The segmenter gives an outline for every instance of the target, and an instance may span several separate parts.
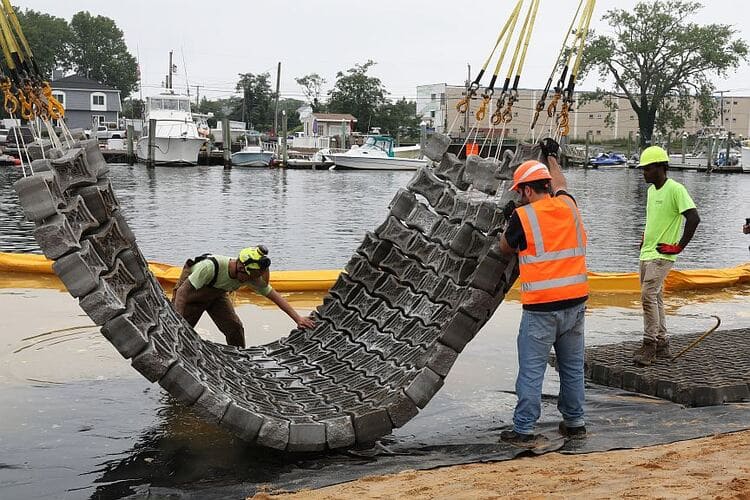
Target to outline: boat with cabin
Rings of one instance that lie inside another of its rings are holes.
[[[330,169],[379,170],[416,170],[420,167],[427,165],[427,159],[401,157],[397,156],[393,138],[381,135],[368,136],[362,146],[354,146],[346,152],[324,155],[335,164]]]
[[[236,152],[231,155],[231,163],[235,166],[264,167],[269,167],[275,155],[274,151],[266,149],[263,143],[261,135],[257,133],[247,133],[243,138],[245,144],[240,151]]]
[[[155,120],[153,152],[154,163],[158,165],[197,165],[200,150],[207,143],[207,138],[200,133],[192,115],[190,100],[188,96],[168,91],[155,96],[146,98],[146,115],[142,135],[136,143],[136,155],[139,160],[144,162],[148,161],[149,154],[149,128],[151,120]]]

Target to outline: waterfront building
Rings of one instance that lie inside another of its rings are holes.
[[[602,100],[583,102],[579,99],[586,92],[576,92],[576,104],[570,118],[570,138],[575,141],[584,141],[588,132],[591,141],[598,142],[610,140],[635,139],[638,131],[638,119],[628,100],[623,95],[611,94],[604,98],[612,101],[614,111],[609,112],[610,107]],[[466,94],[466,87],[441,83],[417,86],[417,114],[432,131],[444,133],[451,129],[451,136],[464,136],[467,124],[463,116],[459,117],[455,106]],[[737,136],[750,137],[750,96],[725,96],[717,101],[717,123],[721,123],[724,130],[730,131]],[[513,108],[513,117],[507,126],[507,137],[513,139],[524,139],[534,115],[535,106],[542,94],[542,89],[519,89],[519,97]],[[468,118],[469,131],[478,126],[480,136],[489,131],[488,117],[478,125],[474,114],[480,105],[483,88],[479,89],[477,98],[472,101],[472,108]],[[683,133],[693,135],[703,128],[697,118],[697,104],[693,104],[692,119],[687,119],[684,128],[674,132],[674,139]],[[541,131],[547,119],[546,112],[541,112],[535,128]],[[492,114],[500,90],[497,89],[487,116]],[[546,99],[547,106],[551,102],[552,92]]]
[[[72,75],[57,79],[51,82],[53,94],[63,105],[65,109],[65,122],[69,128],[91,129],[96,130],[97,126],[107,122],[117,123],[122,109],[120,91],[80,75]]]

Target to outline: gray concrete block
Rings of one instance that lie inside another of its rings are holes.
[[[140,253],[136,248],[132,247],[119,254],[118,258],[134,278],[138,286],[140,286],[146,282],[148,274],[150,273],[147,263]]]
[[[393,428],[401,427],[417,415],[419,411],[419,409],[416,405],[403,391],[399,391],[394,398],[386,403],[386,409],[392,424]]]
[[[495,294],[502,283],[503,274],[506,269],[507,263],[501,260],[496,259],[489,255],[487,255],[478,262],[476,269],[469,284],[473,287],[483,290],[491,294]]]
[[[466,167],[464,173],[464,179],[468,180],[473,186],[476,189],[490,195],[495,195],[501,183],[495,174],[501,163],[493,158],[479,158],[471,155],[466,162]],[[472,159],[477,158],[477,160]]]
[[[389,205],[390,215],[402,220],[406,219],[418,203],[413,193],[404,189],[399,189],[399,190],[392,200]]]
[[[264,422],[263,417],[255,412],[241,406],[232,401],[220,421],[220,425],[246,441],[251,442],[255,441]]]
[[[287,449],[290,452],[313,452],[326,450],[326,425],[323,423],[299,423],[291,422],[289,429],[289,439]]]
[[[429,368],[441,377],[446,377],[458,357],[458,353],[454,349],[439,342],[436,342],[431,349],[430,355],[427,361],[427,367]]]
[[[63,156],[58,159],[52,160],[52,166],[58,177],[60,186],[64,191],[70,188],[94,184],[97,180],[97,173],[95,168],[91,168],[86,159],[82,149],[78,148],[73,148],[64,152]]]
[[[375,442],[379,438],[392,432],[392,423],[387,410],[380,408],[368,410],[361,410],[354,413],[353,418],[353,422],[357,444],[362,445],[369,445]]]
[[[221,392],[217,392],[209,386],[205,390],[192,406],[192,409],[198,416],[212,424],[219,424],[221,421],[232,401],[227,395]]]
[[[485,323],[495,311],[503,299],[503,294],[490,294],[483,290],[474,288],[469,288],[469,292],[460,307],[461,310],[474,319],[481,323]]]
[[[54,271],[64,284],[71,295],[77,298],[85,295],[95,289],[99,283],[99,277],[103,272],[107,270],[107,267],[91,246],[89,242],[84,240],[81,244],[79,251],[59,258],[52,266]]]
[[[402,250],[406,248],[411,240],[417,233],[413,230],[408,228],[395,217],[389,216],[384,223],[376,229],[375,233],[382,239],[392,242]]]
[[[412,179],[407,185],[408,189],[423,196],[427,200],[430,205],[435,206],[443,195],[446,185],[432,173],[432,169],[425,167],[420,167]]]
[[[289,441],[290,422],[282,419],[265,416],[257,437],[257,444],[282,451],[286,449]]]
[[[124,358],[129,359],[134,357],[148,348],[148,333],[157,323],[151,315],[151,311],[145,312],[138,302],[129,299],[126,311],[122,314],[113,318],[105,323],[101,330],[102,334],[107,338]]]
[[[424,408],[431,399],[443,385],[443,378],[429,368],[423,368],[405,390],[406,395],[420,408]]]
[[[36,227],[33,233],[45,256],[50,259],[56,259],[70,252],[80,250],[79,237],[70,226],[66,217],[58,214],[45,219],[42,224]]]
[[[355,444],[356,440],[354,428],[351,417],[346,415],[327,419],[324,422],[326,428],[326,438],[329,449],[347,448]]]
[[[426,206],[424,204],[418,203],[404,221],[408,227],[416,229],[425,234],[430,234],[434,226],[441,220],[441,216],[433,212]]]
[[[100,178],[108,172],[109,168],[99,146],[97,139],[80,140],[80,146],[84,151],[86,160],[90,167]]]
[[[130,248],[133,243],[128,236],[130,230],[121,218],[113,218],[88,237],[98,254],[108,266],[112,266],[120,253]]]
[[[174,397],[181,402],[188,405],[192,405],[201,395],[204,391],[205,387],[197,375],[193,373],[194,368],[190,369],[182,362],[177,362],[170,367],[163,377],[159,379],[158,383]]]
[[[465,346],[476,334],[480,327],[480,323],[460,310],[450,321],[445,327],[440,338],[440,342],[450,347],[456,351],[461,352]]]
[[[94,217],[87,208],[83,199],[79,196],[73,196],[64,209],[60,210],[60,214],[65,216],[77,239],[80,239],[83,234],[88,231],[99,226],[99,222]]]
[[[422,154],[427,157],[436,162],[441,160],[451,144],[451,140],[449,136],[442,134],[435,133],[428,136],[422,149]]]
[[[99,285],[96,289],[80,299],[79,305],[97,325],[102,325],[119,314],[126,310],[126,302],[128,294],[136,287],[135,279],[119,261],[113,270],[101,276]]]
[[[23,209],[26,219],[33,222],[37,222],[56,214],[58,210],[65,206],[66,200],[53,172],[43,172],[35,175],[22,178],[15,182],[13,185]]]
[[[448,180],[454,184],[459,189],[465,189],[470,185],[463,179],[464,165],[453,153],[446,153],[439,165],[435,167],[434,172],[437,177]]]
[[[44,172],[48,172],[52,170],[52,166],[51,159],[39,159],[31,161],[31,169],[35,175]]]
[[[177,362],[176,356],[172,353],[156,348],[153,340],[149,340],[149,346],[132,359],[131,365],[148,380],[154,382],[160,379],[167,371],[172,364]]]
[[[100,179],[96,185],[80,188],[77,192],[85,201],[88,208],[101,224],[105,223],[115,212],[119,207],[110,182],[108,179]]]

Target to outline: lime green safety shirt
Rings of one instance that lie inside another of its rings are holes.
[[[647,195],[646,223],[643,244],[641,248],[640,260],[662,259],[676,261],[676,255],[667,255],[658,253],[656,249],[658,243],[678,244],[682,234],[683,212],[696,207],[694,202],[683,185],[671,179],[667,179],[664,185],[658,190],[653,184],[648,188]]]
[[[238,289],[243,286],[248,286],[260,295],[267,296],[274,289],[260,277],[248,281],[242,282],[229,276],[229,267],[230,257],[216,255],[212,255],[216,260],[218,264],[218,272],[215,283],[211,287],[231,292]],[[188,280],[195,289],[199,289],[209,285],[214,275],[215,266],[210,259],[205,259],[193,265]]]

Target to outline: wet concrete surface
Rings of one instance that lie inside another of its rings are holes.
[[[509,451],[496,445],[499,430],[510,424],[515,397],[512,393],[516,371],[515,340],[521,309],[516,300],[506,301],[458,359],[443,388],[417,417],[379,442],[377,449],[313,456],[295,456],[256,449],[213,426],[204,423],[132,369],[82,313],[74,299],[54,289],[0,288],[0,472],[0,498],[155,498],[242,498],[266,484],[294,489],[328,484],[385,471],[384,466],[410,468],[501,457]],[[709,313],[722,315],[723,328],[741,328],[750,322],[746,298],[749,288],[706,294],[691,294],[667,298],[672,333],[699,331],[710,326]],[[587,344],[592,345],[640,338],[641,318],[637,296],[594,297],[587,312]],[[260,299],[241,299],[237,309],[246,326],[249,346],[266,343],[286,334],[293,324],[282,312]],[[553,429],[559,417],[556,410],[557,374],[550,369],[545,380],[542,427]],[[303,313],[316,305],[320,295],[293,294],[288,297]],[[197,329],[206,339],[223,340],[209,318],[203,318]],[[592,414],[599,405],[589,400]]]

